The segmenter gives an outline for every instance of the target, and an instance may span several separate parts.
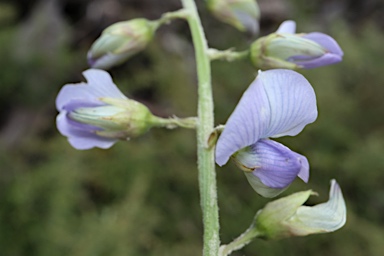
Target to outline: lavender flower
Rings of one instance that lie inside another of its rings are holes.
[[[234,111],[228,120],[216,146],[216,163],[221,166],[226,164],[231,156],[237,165],[244,171],[249,182],[258,193],[266,197],[272,197],[280,193],[290,185],[297,175],[306,183],[309,177],[309,167],[307,159],[303,156],[296,153],[279,143],[267,139],[270,137],[275,138],[283,136],[294,136],[301,132],[306,125],[315,121],[317,117],[316,97],[313,89],[307,80],[301,75],[293,71],[277,69],[261,72],[260,70],[256,79],[245,92]]]
[[[125,140],[139,135],[147,131],[153,124],[155,118],[145,106],[138,102],[129,99],[122,94],[113,82],[109,74],[105,71],[94,69],[90,69],[82,73],[89,83],[69,84],[65,85],[58,94],[56,101],[56,108],[60,112],[56,119],[57,127],[61,134],[67,137],[69,142],[74,148],[82,150],[97,147],[105,149],[111,147],[117,140],[121,139]]]
[[[295,69],[302,68],[309,69],[332,64],[340,62],[342,60],[343,52],[335,40],[331,37],[325,34],[317,32],[309,33],[295,34],[296,24],[294,21],[285,21],[280,26],[276,32],[261,38],[254,42],[251,46],[251,59],[255,66],[265,69],[276,68],[282,68]]]

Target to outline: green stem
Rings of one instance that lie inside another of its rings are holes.
[[[201,205],[203,216],[204,231],[203,244],[203,256],[217,256],[220,242],[219,237],[219,223],[215,166],[214,159],[214,148],[207,147],[207,142],[210,135],[213,130],[214,119],[210,61],[207,54],[208,50],[208,46],[194,0],[181,0],[184,8],[189,14],[187,19],[190,27],[194,45],[197,69],[198,83],[198,113],[197,136],[198,163],[200,195],[201,199]]]
[[[255,227],[253,223],[246,231],[237,238],[230,243],[226,245],[222,245],[220,248],[219,256],[225,256],[229,255],[234,251],[241,249],[246,245],[250,243],[253,239],[261,235],[261,234]]]
[[[152,120],[151,120],[154,126],[157,127],[164,127],[169,129],[173,129],[179,127],[190,129],[196,129],[197,123],[197,118],[195,117],[179,118],[175,116],[173,117],[167,118],[163,118],[155,116],[154,116]]]
[[[247,50],[240,52],[236,52],[231,49],[226,50],[222,51],[215,49],[211,48],[210,50],[209,48],[208,54],[211,60],[224,60],[230,62],[244,59],[249,58],[250,53],[249,50]]]
[[[171,21],[175,19],[187,19],[187,11],[183,9],[178,10],[173,12],[164,13],[159,20],[158,20],[155,22],[159,25],[158,26],[169,23]]]

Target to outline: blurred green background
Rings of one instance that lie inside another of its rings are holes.
[[[64,84],[83,81],[81,72],[87,68],[86,51],[105,27],[117,21],[140,17],[156,19],[164,12],[181,8],[178,0],[161,1],[151,0],[48,0],[44,1],[10,0],[0,2],[0,194],[0,255],[13,256],[23,255],[40,256],[63,255],[85,256],[104,255],[201,255],[202,241],[202,229],[197,180],[195,134],[189,130],[153,130],[141,138],[119,143],[108,150],[75,151],[57,131],[55,125],[55,96]],[[379,0],[361,1],[345,0],[310,1],[300,0],[260,0],[262,35],[274,31],[284,19],[297,20],[299,32],[321,31],[330,34],[338,41],[345,53],[344,61],[336,65],[302,72],[313,85],[318,97],[319,118],[298,136],[278,139],[290,148],[307,156],[311,165],[311,176],[309,185],[297,180],[283,195],[306,189],[315,189],[321,196],[311,198],[308,204],[314,204],[328,200],[329,180],[335,177],[342,188],[348,209],[348,219],[345,227],[334,233],[295,238],[272,242],[258,240],[232,255],[325,255],[344,256],[383,255],[384,249],[384,49],[384,3]],[[180,20],[159,29],[155,39],[145,51],[135,56],[127,63],[110,71],[114,80],[126,95],[144,103],[156,114],[162,116],[194,116],[196,107],[196,81],[193,52],[187,25]],[[248,227],[255,213],[269,201],[253,192],[242,173],[232,164],[217,169],[222,243],[228,243]],[[224,123],[244,91],[257,74],[248,61],[235,63],[213,62],[213,69],[216,124]],[[242,51],[255,39],[213,19],[204,8],[202,1],[198,1],[210,46],[220,49],[234,47]]]

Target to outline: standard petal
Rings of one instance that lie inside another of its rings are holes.
[[[233,153],[245,147],[253,144],[262,138],[286,136],[287,135],[293,136],[298,134],[306,125],[315,121],[317,117],[316,97],[313,89],[307,80],[301,75],[295,71],[278,69],[260,72],[256,79],[245,92],[231,116],[229,118],[216,146],[216,163],[221,166],[225,164]]]
[[[89,85],[90,85],[97,91],[100,96],[98,97],[102,97],[119,98],[126,99],[125,95],[121,93],[121,92],[113,82],[111,77],[108,72],[98,69],[89,69],[83,72],[84,77],[87,79]]]
[[[97,96],[93,94],[91,90],[89,90],[89,86],[85,83],[79,83],[77,84],[67,84],[63,86],[61,90],[60,90],[56,99],[56,107],[58,111],[61,111],[66,104],[70,101],[76,99],[93,100]]]
[[[340,228],[345,224],[346,220],[346,207],[344,199],[340,188],[338,184],[335,180],[331,180],[331,187],[329,195],[329,199],[327,202],[310,207],[308,206],[300,206],[295,215],[284,223],[285,225],[289,227],[291,232],[295,235],[300,236],[316,233],[332,232]]]
[[[296,25],[295,21],[289,20],[287,20],[282,23],[277,30],[276,33],[287,33],[291,34],[295,33],[296,29]]]
[[[271,137],[294,136],[301,132],[306,125],[315,121],[317,117],[316,95],[310,83],[300,74],[294,71],[288,70],[272,70],[268,73],[263,71],[261,74],[261,78],[269,100],[270,108],[270,122],[267,128],[262,132],[262,138]]]
[[[225,164],[233,153],[245,147],[255,143],[261,138],[261,132],[267,128],[269,121],[270,106],[268,100],[268,98],[264,89],[261,81],[258,76],[257,78],[244,93],[234,111],[229,118],[221,135],[220,136],[216,146],[216,163],[221,166]]]
[[[124,99],[127,98],[124,96],[113,82],[111,77],[106,71],[95,69],[90,69],[83,72],[84,75],[88,82],[89,83],[68,84],[63,87],[60,91],[56,99],[56,107],[58,111],[62,110],[67,103],[72,100],[78,100],[95,102],[98,98],[105,97]]]

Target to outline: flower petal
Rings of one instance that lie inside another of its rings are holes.
[[[62,110],[65,105],[70,101],[75,100],[90,101],[95,102],[98,98],[102,97],[106,97],[126,99],[126,97],[124,96],[113,82],[111,76],[106,71],[95,69],[90,69],[83,72],[84,77],[87,79],[88,83],[68,84],[63,87],[60,91],[56,99],[56,107],[58,111]]]
[[[289,20],[287,20],[282,23],[277,30],[276,33],[287,33],[291,34],[295,33],[296,29],[296,25],[295,21]]]
[[[233,157],[237,165],[246,172],[251,173],[258,178],[257,180],[267,187],[280,190],[281,192],[288,187],[303,169],[305,168],[308,179],[308,162],[304,156],[299,155],[280,143],[266,139],[262,139],[256,143],[237,152]],[[259,186],[258,182],[255,183],[253,180],[249,180],[253,188],[258,192],[258,189],[254,188]],[[250,177],[248,174],[248,180]]]
[[[133,54],[127,53],[115,54],[111,53],[107,53],[97,59],[95,56],[93,56],[91,51],[89,51],[87,55],[87,60],[90,67],[100,69],[109,69],[112,67],[120,64],[127,60]]]
[[[259,31],[259,23],[258,19],[246,11],[242,10],[234,10],[233,14],[245,28],[248,31],[252,34],[257,34]]]
[[[301,168],[298,174],[298,177],[306,183],[308,182],[309,178],[309,165],[308,161],[306,157],[295,152],[293,152],[299,160],[301,164]]]
[[[257,176],[253,175],[253,173],[249,173],[245,172],[244,173],[249,183],[256,192],[260,195],[266,198],[271,198],[276,196],[283,192],[286,188],[281,189],[271,188],[263,184]]]
[[[339,45],[338,44],[333,38],[328,35],[318,32],[314,32],[306,34],[302,37],[311,40],[317,43],[327,50],[330,54],[331,53],[338,55],[342,57],[343,56],[343,52]]]
[[[313,89],[307,80],[300,74],[290,70],[276,69],[263,72],[259,71],[259,75],[256,79],[244,93],[233,113],[229,118],[216,146],[216,163],[221,166],[227,162],[230,156],[240,149],[253,144],[262,138],[286,136],[287,135],[293,136],[298,134],[306,125],[315,121],[317,117],[316,97]]]
[[[307,69],[315,68],[328,65],[334,64],[339,62],[342,61],[342,56],[337,55],[332,53],[326,53],[320,57],[308,60],[295,60],[294,63],[301,67]]]
[[[101,137],[97,139],[90,137],[68,137],[68,140],[71,145],[75,148],[79,150],[87,150],[96,147],[104,149],[107,149],[111,147],[116,141],[117,140],[108,139]]]
[[[76,122],[67,117],[67,111],[66,110],[60,112],[56,119],[57,127],[61,134],[67,137],[71,145],[75,148],[81,150],[89,149],[95,147],[104,148],[108,148],[112,146],[117,140],[115,139],[107,138],[99,136],[92,131],[100,130],[99,128],[89,125]]]
[[[301,162],[304,157],[292,151],[285,146],[277,142],[270,140],[262,140],[251,146],[251,147],[254,154],[257,155],[260,168],[256,168],[253,174],[259,178],[263,184],[269,187],[274,188],[282,189],[288,187],[298,175],[303,168],[302,162]],[[308,165],[308,160],[304,162]]]
[[[332,232],[340,228],[345,224],[346,220],[346,207],[344,199],[340,188],[338,184],[335,180],[331,180],[331,187],[329,195],[329,199],[327,202],[310,207],[308,206],[300,206],[295,215],[284,223],[285,225],[289,226],[290,230],[294,235],[301,236],[315,233],[319,233]]]
[[[343,54],[342,50],[335,40],[331,37],[325,34],[317,32],[307,34],[302,37],[310,40],[318,44],[326,50],[325,54],[318,58],[314,58],[306,60],[305,59],[301,60],[297,58],[301,56],[296,56],[297,59],[294,62],[302,67],[307,69],[314,68],[322,66],[334,64],[342,61]]]

